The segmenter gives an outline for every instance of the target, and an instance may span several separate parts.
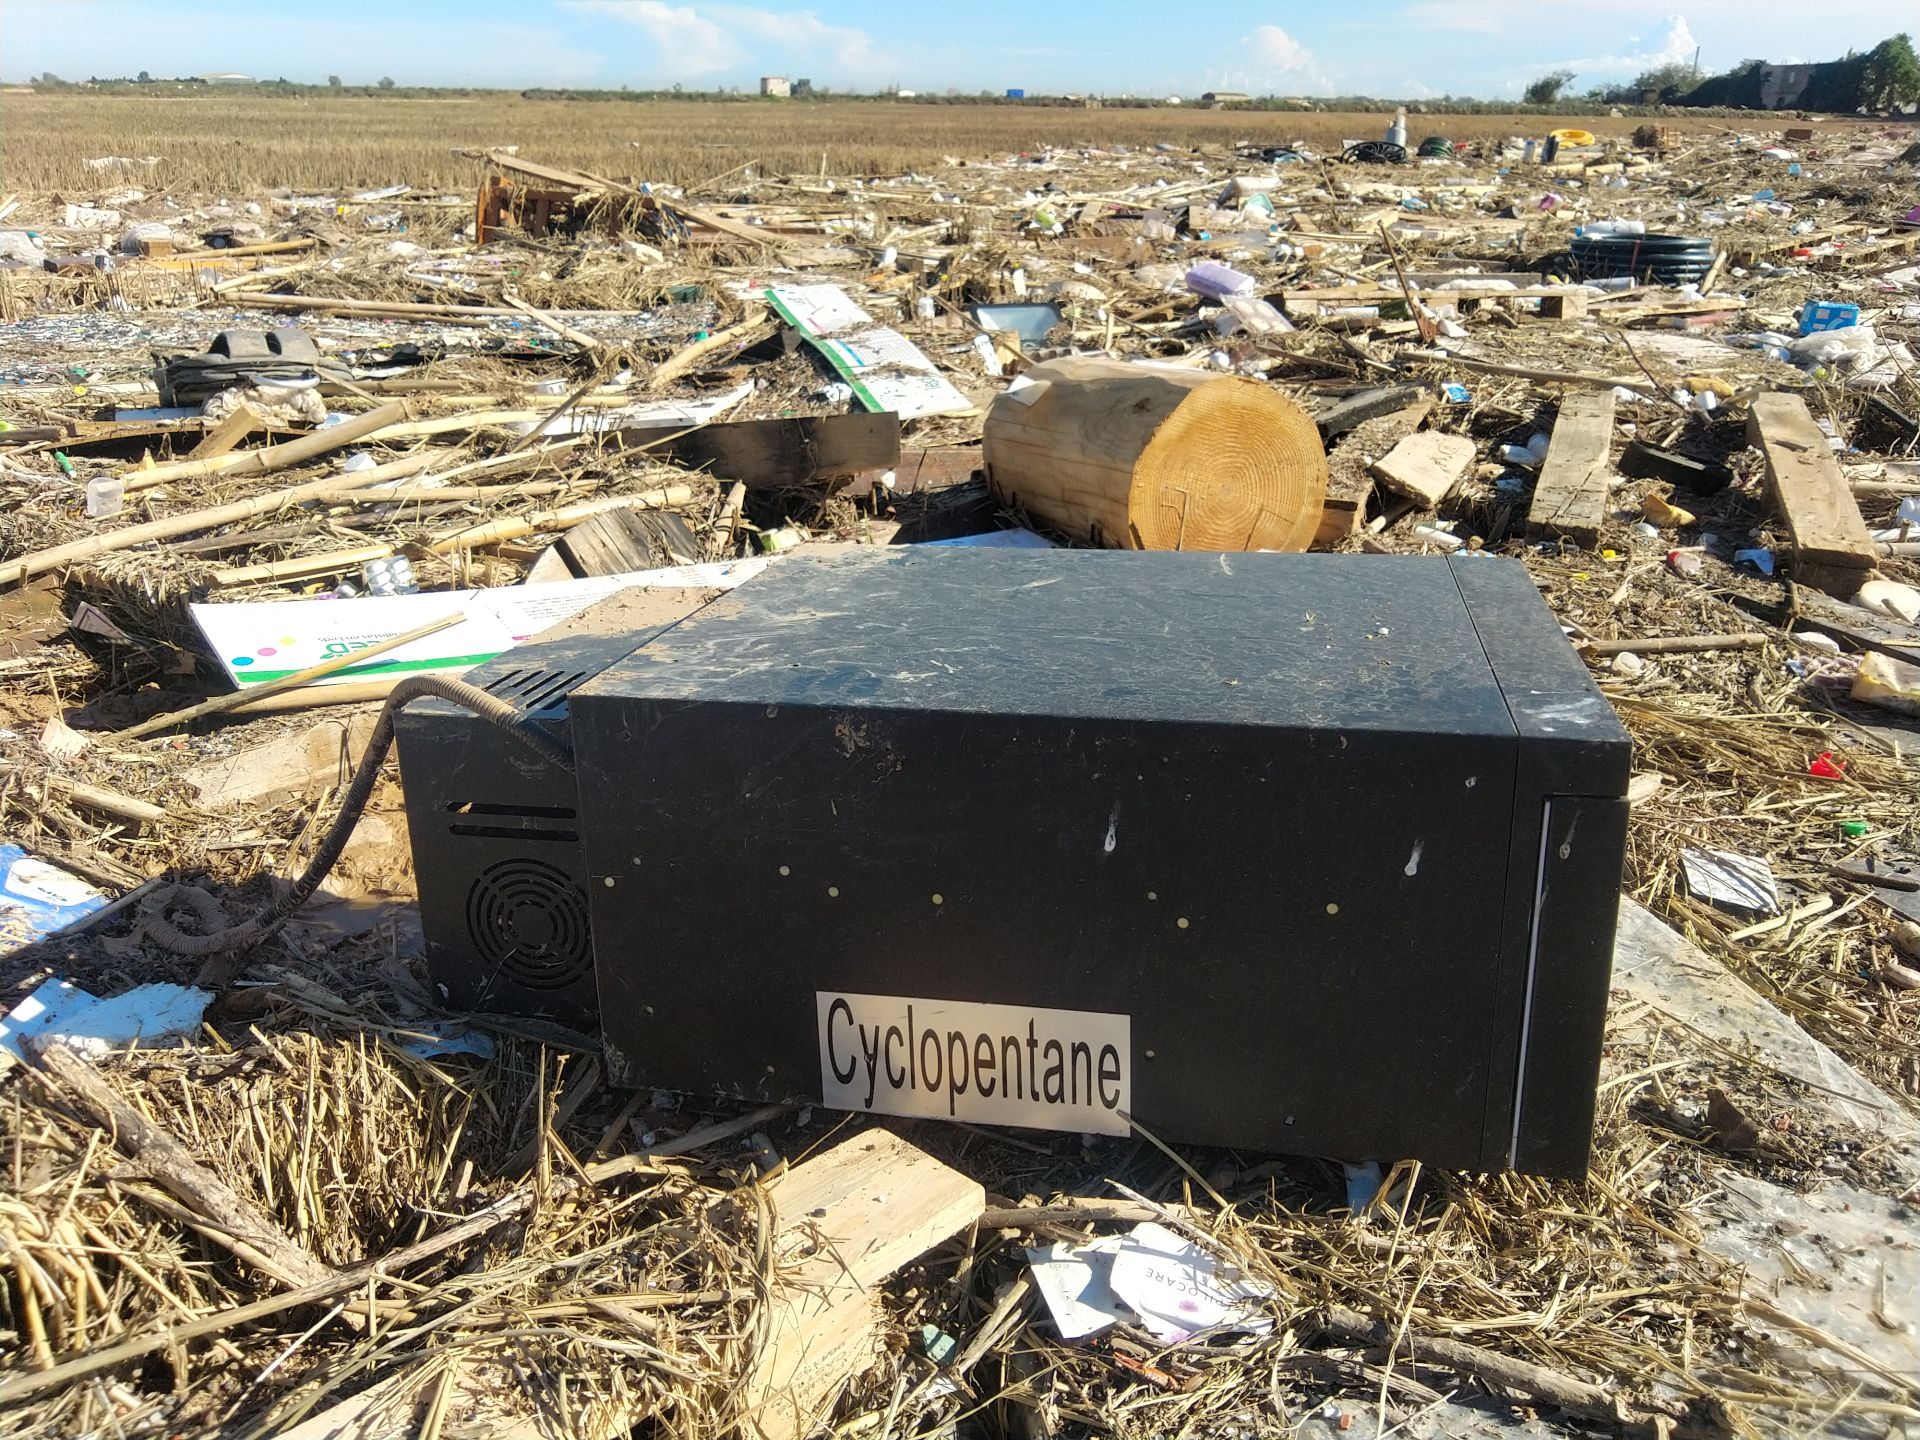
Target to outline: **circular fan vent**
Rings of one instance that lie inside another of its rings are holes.
[[[562,989],[587,975],[591,965],[588,902],[580,887],[557,867],[530,859],[510,859],[491,866],[475,881],[468,900],[469,931],[476,950],[499,977],[536,991]]]

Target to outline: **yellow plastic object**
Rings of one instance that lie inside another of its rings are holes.
[[[1647,519],[1660,528],[1680,528],[1694,524],[1696,520],[1694,513],[1672,504],[1658,494],[1650,493],[1643,498],[1642,509]]]
[[[1552,130],[1549,134],[1564,146],[1587,146],[1596,143],[1596,137],[1590,132],[1578,129],[1567,128]]]
[[[1868,652],[1862,658],[1850,692],[1850,698],[1906,714],[1920,715],[1920,668],[1877,652]]]

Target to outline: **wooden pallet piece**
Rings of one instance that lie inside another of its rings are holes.
[[[1311,548],[1327,550],[1358,531],[1365,521],[1368,502],[1376,486],[1371,465],[1401,440],[1415,433],[1435,405],[1434,397],[1428,393],[1400,410],[1368,420],[1356,427],[1328,453],[1329,483],[1321,521]]]
[[[897,1270],[978,1219],[986,1207],[983,1187],[888,1131],[873,1128],[778,1178],[766,1188],[778,1227],[773,1251],[777,1274],[766,1341],[744,1391],[747,1413],[740,1430],[753,1440],[798,1440],[815,1432],[853,1377],[877,1360],[884,1328],[877,1288]]]
[[[1748,440],[1762,452],[1769,493],[1784,522],[1793,548],[1792,570],[1795,580],[1842,597],[1852,596],[1875,567],[1878,556],[1855,499],[1825,436],[1798,395],[1778,392],[1757,396],[1749,409]]]
[[[1612,391],[1571,391],[1562,399],[1545,462],[1541,468],[1528,516],[1528,532],[1560,535],[1588,547],[1596,541],[1605,514],[1615,401]]]
[[[1475,453],[1474,441],[1466,437],[1427,431],[1408,436],[1372,466],[1373,474],[1387,489],[1413,500],[1430,509],[1438,505],[1472,467]]]

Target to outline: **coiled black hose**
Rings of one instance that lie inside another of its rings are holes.
[[[1370,163],[1407,164],[1408,156],[1404,146],[1386,141],[1363,141],[1348,147],[1341,158],[1347,163]]]
[[[502,729],[547,762],[572,775],[575,769],[572,751],[511,706],[486,691],[460,680],[441,676],[420,676],[403,679],[387,698],[343,798],[341,810],[308,865],[286,894],[244,922],[211,933],[191,934],[180,929],[164,917],[167,906],[177,904],[192,911],[204,925],[221,925],[226,918],[212,897],[194,886],[176,885],[158,895],[153,915],[144,922],[144,935],[164,948],[185,957],[218,956],[256,945],[277,932],[314,893],[341,856],[369,800],[394,737],[396,716],[412,700],[434,696],[460,705]]]

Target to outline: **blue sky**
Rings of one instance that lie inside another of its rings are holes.
[[[354,84],[389,75],[404,84],[751,88],[762,73],[804,75],[833,88],[875,90],[893,84],[926,92],[978,89],[1196,95],[1215,88],[1294,94],[1363,93],[1411,98],[1448,93],[1510,98],[1532,76],[1557,67],[1577,71],[1579,87],[1625,79],[1650,66],[1700,52],[1703,69],[1724,69],[1745,58],[1818,60],[1874,45],[1898,26],[1893,0],[1690,0],[1679,10],[1673,0],[1300,0],[1290,4],[1145,0],[975,0],[940,6],[817,3],[801,9],[689,0],[86,0],[0,0],[0,76],[15,81],[50,70],[64,78],[225,70],[318,83],[334,72]]]

